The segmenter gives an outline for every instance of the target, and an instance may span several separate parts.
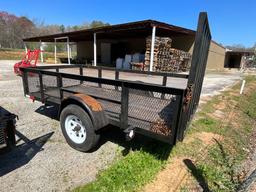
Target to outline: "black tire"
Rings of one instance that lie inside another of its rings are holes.
[[[95,133],[95,132],[91,118],[85,110],[79,106],[74,104],[70,104],[63,109],[60,115],[60,121],[62,132],[68,144],[73,148],[79,151],[85,152],[90,150],[94,148],[97,144],[100,138],[100,135]],[[65,121],[68,116],[69,115],[74,115],[78,117],[82,122],[83,126],[85,127],[86,137],[85,141],[84,142],[79,144],[72,141],[68,135],[65,128]]]

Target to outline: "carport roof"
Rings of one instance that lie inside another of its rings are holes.
[[[227,53],[234,54],[254,54],[254,51],[253,50],[249,50],[239,49],[241,50],[237,49],[239,50],[227,50]]]
[[[69,37],[69,41],[77,42],[80,41],[93,40],[93,34],[97,32],[97,39],[114,39],[127,38],[144,37],[152,34],[151,28],[155,25],[157,29],[156,34],[160,36],[168,36],[187,35],[191,35],[191,36],[195,35],[195,31],[161,22],[153,20],[144,20],[140,21],[134,22],[121,24],[106,26],[96,28],[80,30],[76,31],[56,34],[41,36],[32,37],[23,39],[23,41],[28,42],[36,42],[40,41],[45,42],[54,42],[54,38],[65,37]],[[62,41],[66,41],[65,39]],[[62,40],[57,40],[60,41]]]

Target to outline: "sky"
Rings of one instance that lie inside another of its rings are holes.
[[[25,16],[38,21],[42,21],[46,24],[62,24],[66,26],[71,25],[77,25],[92,21],[93,20],[100,20],[112,24],[116,24],[141,20],[148,19],[152,19],[191,29],[196,29],[199,12],[206,11],[208,15],[213,41],[214,40],[224,45],[228,45],[241,44],[247,47],[252,47],[256,41],[256,0],[139,0],[128,0],[124,1],[112,0],[53,0],[45,0],[41,1],[29,0],[0,0],[0,11],[5,11],[20,16]]]

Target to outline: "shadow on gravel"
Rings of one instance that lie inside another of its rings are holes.
[[[24,141],[24,143],[14,148],[10,151],[6,153],[3,153],[3,151],[0,151],[0,177],[11,172],[12,171],[25,165],[39,152],[42,150],[44,145],[53,134],[55,132],[51,132],[39,137],[32,140],[29,140],[28,138],[18,131],[16,131],[16,134],[20,139]]]
[[[41,106],[35,110],[35,112],[48,117],[52,119],[58,120],[59,119],[58,116],[58,110],[59,112],[58,106],[43,106],[45,105]]]

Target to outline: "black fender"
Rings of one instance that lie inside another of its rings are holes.
[[[109,124],[108,118],[107,117],[100,102],[99,102],[95,99],[92,97],[85,94],[74,94],[70,96],[63,99],[60,106],[59,111],[59,117],[61,112],[67,105],[71,104],[75,104],[78,105],[84,109],[89,115],[91,118],[92,122],[94,126],[95,131],[96,131],[104,127]]]

